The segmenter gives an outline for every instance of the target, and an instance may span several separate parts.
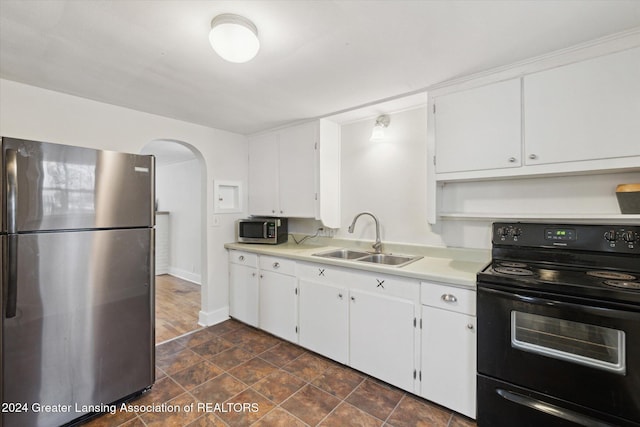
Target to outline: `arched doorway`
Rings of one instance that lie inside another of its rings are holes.
[[[156,343],[163,342],[198,329],[198,318],[202,305],[202,289],[207,286],[206,279],[206,229],[204,225],[206,203],[203,196],[203,188],[206,188],[206,166],[202,155],[196,148],[182,141],[168,140],[154,140],[145,145],[141,151],[145,154],[153,154],[156,159]]]

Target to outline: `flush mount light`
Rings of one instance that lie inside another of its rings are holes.
[[[378,141],[384,139],[385,134],[384,129],[388,127],[390,123],[390,119],[388,115],[381,115],[376,118],[370,141]]]
[[[211,31],[209,35],[209,40],[215,52],[227,61],[237,63],[243,63],[252,59],[257,53],[260,47],[256,26],[248,19],[242,16],[233,14],[222,14],[215,17],[211,22]]]

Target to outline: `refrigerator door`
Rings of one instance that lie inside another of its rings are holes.
[[[7,240],[17,238],[16,253],[7,253],[7,264],[15,264],[15,284],[5,283],[5,295],[12,295],[10,288],[15,287],[15,311],[9,312],[11,301],[3,301],[2,323],[3,369],[2,387],[4,402],[19,402],[27,404],[28,412],[2,413],[3,427],[24,426],[53,426],[63,424],[86,414],[86,405],[106,405],[152,385],[155,373],[153,364],[154,356],[153,228],[142,229],[36,233],[2,237],[5,249],[12,245]],[[33,405],[52,405],[56,412],[32,410]]]
[[[3,218],[3,231],[11,233],[51,230],[137,227],[154,226],[154,157],[137,155],[8,138],[3,138],[2,142],[5,188],[4,203],[7,208]]]

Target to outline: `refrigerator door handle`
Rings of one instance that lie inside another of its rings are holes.
[[[7,217],[7,232],[10,234],[16,233],[17,228],[16,224],[17,206],[17,193],[18,189],[17,176],[17,151],[12,149],[6,149],[6,163],[5,167],[7,183],[7,207],[6,215]]]
[[[7,250],[7,281],[5,314],[6,318],[11,318],[16,316],[17,306],[17,254],[18,236],[15,234],[17,230],[16,222],[17,208],[17,150],[7,149],[5,154],[6,158],[5,170],[7,186],[6,211],[8,239]]]
[[[5,318],[12,318],[16,316],[17,308],[17,286],[18,256],[17,258],[18,235],[8,235],[7,262],[7,282],[6,305]]]

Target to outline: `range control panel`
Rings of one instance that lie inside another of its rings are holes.
[[[568,224],[519,223],[494,223],[492,244],[496,245],[564,248],[582,250],[627,253],[635,253],[640,254],[640,225],[600,225]]]

